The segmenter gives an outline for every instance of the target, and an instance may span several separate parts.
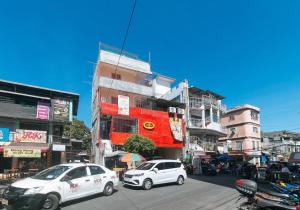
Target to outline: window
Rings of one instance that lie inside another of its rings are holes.
[[[151,169],[154,165],[154,163],[144,163],[140,165],[137,167],[137,170],[147,170]]]
[[[71,168],[70,166],[56,166],[49,168],[37,174],[30,178],[36,179],[43,180],[53,180],[55,179],[62,174]]]
[[[91,175],[104,174],[105,172],[103,169],[98,166],[89,166],[89,167],[91,174]]]
[[[229,117],[229,121],[231,121],[235,119],[235,116],[234,115],[230,115]]]
[[[259,115],[257,111],[253,110],[251,110],[251,119],[256,120],[258,120],[258,115]]]
[[[67,172],[67,176],[69,176],[71,180],[74,179],[80,178],[86,176],[87,176],[86,168],[85,166],[83,167],[79,167],[75,169],[74,169],[68,173]]]
[[[242,141],[236,141],[236,150],[241,151],[242,149]]]
[[[230,128],[231,133],[234,133],[232,134],[236,133],[236,129],[237,128],[234,127]]]
[[[256,148],[256,142],[254,141],[252,141],[252,147],[254,151]]]
[[[112,79],[121,80],[121,75],[120,74],[112,73]]]
[[[118,97],[112,96],[111,99],[111,103],[114,104],[118,104]]]
[[[138,126],[137,123],[137,119],[127,118],[117,118],[117,117],[113,119],[113,132],[133,133],[137,133]]]
[[[166,163],[160,163],[154,168],[157,168],[159,170],[165,170],[166,169],[165,164]]]
[[[257,127],[253,127],[253,131],[254,133],[258,133],[258,128]]]

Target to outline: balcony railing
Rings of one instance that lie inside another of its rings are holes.
[[[200,128],[203,127],[202,123],[202,119],[191,118],[190,121],[190,126],[192,127],[196,127]]]
[[[109,88],[117,90],[129,92],[144,95],[149,96],[153,96],[153,91],[152,87],[147,86],[130,82],[119,80],[117,80],[102,76],[102,77],[99,78],[99,86],[102,87]]]
[[[196,109],[200,109],[204,108],[205,105],[212,105],[218,108],[223,112],[225,112],[227,108],[226,107],[224,104],[219,104],[219,103],[216,99],[212,98],[205,97],[201,98],[190,97],[189,100],[189,107],[192,108]]]

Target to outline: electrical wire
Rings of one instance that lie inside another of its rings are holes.
[[[137,0],[134,0],[134,2],[130,17],[126,31],[123,41],[119,57],[115,68],[114,75],[116,75],[120,61],[125,46],[129,31],[133,17],[136,6]],[[109,85],[108,91],[105,98],[106,100],[108,97],[113,84],[114,79],[112,79],[111,82],[110,87]]]

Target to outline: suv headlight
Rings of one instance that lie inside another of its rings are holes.
[[[41,191],[44,187],[35,187],[31,188],[25,191],[24,195],[28,195],[35,194]]]
[[[145,173],[141,173],[139,174],[135,174],[131,176],[137,176],[137,177],[145,175],[143,174]]]

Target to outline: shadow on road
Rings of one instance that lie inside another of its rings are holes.
[[[142,191],[144,191],[142,187],[138,187],[127,185],[123,185],[123,187],[131,190]],[[175,186],[178,184],[174,183],[169,183],[165,184],[154,185],[153,184],[152,189],[168,186],[172,186],[175,185]]]
[[[60,205],[60,207],[56,210],[62,210],[60,209],[68,206],[75,205],[79,203],[92,200],[96,199],[100,197],[106,197],[102,194],[104,193],[101,193],[97,194],[90,196],[74,200],[66,202]],[[115,189],[113,194],[117,193],[118,190]]]
[[[234,176],[228,175],[219,175],[213,176],[195,175],[189,175],[188,178],[196,180],[213,184],[221,186],[230,188],[235,189],[235,180],[239,178]]]

